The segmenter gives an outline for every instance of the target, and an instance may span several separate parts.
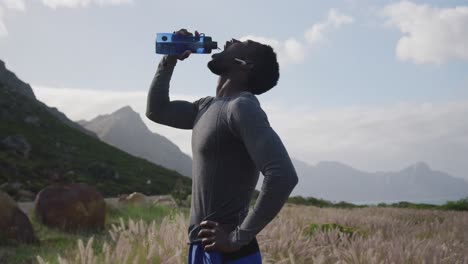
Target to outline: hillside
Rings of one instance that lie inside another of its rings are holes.
[[[144,158],[154,163],[176,171],[183,175],[191,177],[192,173],[192,159],[180,150],[178,146],[166,138],[156,133],[151,132],[144,123],[139,114],[128,106],[126,106],[110,114],[104,115],[100,115],[89,121],[79,121],[78,123],[87,129],[97,134],[99,138],[103,141],[129,153],[135,156]]]
[[[106,196],[115,195],[120,193],[138,191],[148,194],[166,194],[172,191],[177,182],[184,190],[190,190],[191,180],[178,173],[129,154],[103,142],[71,121],[64,115],[57,110],[49,108],[36,99],[30,86],[19,79],[12,73],[6,69],[4,63],[0,61],[0,185],[7,183],[19,189],[35,192],[54,182],[66,182],[75,181],[88,183],[95,186]]]

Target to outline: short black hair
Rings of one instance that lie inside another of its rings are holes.
[[[249,41],[251,45],[255,47],[249,57],[253,62],[253,67],[249,74],[248,81],[249,90],[254,94],[259,95],[266,92],[272,88],[276,85],[279,79],[279,66],[276,54],[271,46],[252,41]]]

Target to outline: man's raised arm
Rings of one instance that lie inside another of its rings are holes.
[[[169,94],[169,90],[170,82],[174,68],[177,63],[178,58],[175,56],[164,56],[160,62],[153,80],[151,84],[147,100],[147,105],[146,116],[151,120],[157,123],[177,128],[186,129],[192,129],[193,127],[194,120],[198,112],[198,104],[200,101],[193,102],[183,101],[170,101]]]

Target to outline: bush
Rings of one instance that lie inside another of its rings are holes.
[[[442,208],[447,210],[464,211],[468,211],[468,197],[464,198],[457,201],[450,201],[443,205]]]
[[[330,223],[320,224],[313,223],[311,224],[310,224],[306,231],[306,235],[311,236],[318,230],[320,230],[323,232],[329,232],[333,230],[338,230],[339,232],[344,234],[348,236],[348,237],[352,237],[354,234],[358,234],[360,232],[357,232],[355,228],[349,227],[334,223]]]
[[[171,195],[179,206],[186,206],[187,197],[191,194],[191,187],[185,184],[184,183],[181,179],[178,179],[175,184],[173,189],[171,193]]]
[[[301,205],[305,205],[314,206],[322,208],[350,208],[367,207],[364,205],[360,206],[350,203],[343,201],[337,202],[339,203],[334,203],[327,200],[310,197],[305,198],[301,196],[293,196],[295,197],[290,197],[287,202],[289,203]]]
[[[400,202],[391,204],[390,207],[404,208],[419,209],[435,209],[439,208],[439,206],[431,204],[419,203],[414,203],[403,201]]]

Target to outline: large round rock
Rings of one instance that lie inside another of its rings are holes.
[[[35,211],[39,221],[48,226],[57,228],[68,231],[96,229],[103,228],[105,223],[106,206],[102,195],[93,187],[83,184],[78,184],[73,184],[56,185],[47,187],[39,192],[36,197],[35,206]]]
[[[38,242],[31,224],[28,217],[17,206],[13,199],[7,194],[3,192],[0,192],[0,241],[2,238],[10,239],[14,241],[25,243],[33,243]]]

